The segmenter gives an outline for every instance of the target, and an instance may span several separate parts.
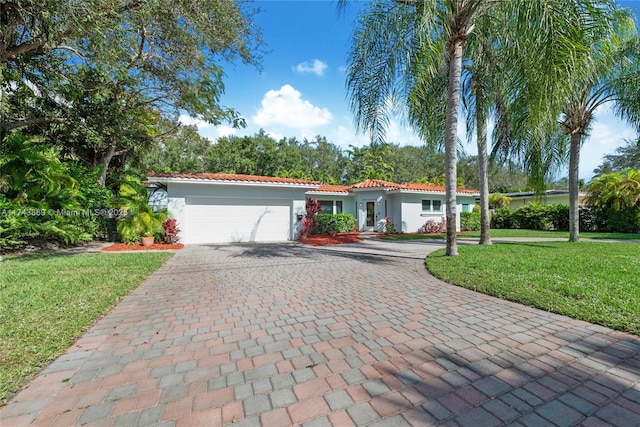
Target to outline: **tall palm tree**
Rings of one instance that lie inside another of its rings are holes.
[[[428,131],[442,129],[441,114],[425,115],[414,112],[409,101],[419,87],[421,93],[435,95],[436,102],[444,99],[444,132],[447,234],[446,255],[457,256],[456,225],[457,220],[456,197],[457,128],[460,100],[460,86],[463,62],[468,39],[490,34],[493,38],[487,44],[498,43],[505,48],[505,55],[513,54],[531,75],[526,82],[532,86],[526,90],[519,88],[518,98],[530,100],[531,118],[536,119],[559,113],[559,99],[564,99],[565,92],[559,82],[579,71],[573,67],[576,56],[585,54],[587,48],[574,42],[577,33],[592,9],[593,0],[515,0],[506,2],[498,0],[375,0],[366,6],[358,19],[349,56],[347,83],[351,105],[359,129],[369,132],[373,141],[382,142],[391,115],[399,109],[409,109],[408,117],[412,125],[427,138],[434,135]],[[502,27],[499,33],[474,31],[490,24]],[[525,80],[521,78],[512,80],[515,85]]]
[[[631,10],[617,8],[615,4],[609,2],[608,7],[599,8],[603,22],[609,22],[606,26],[586,26],[578,36],[584,45],[592,46],[591,53],[580,65],[582,71],[566,82],[570,92],[563,107],[559,122],[554,120],[555,126],[550,128],[548,123],[537,129],[528,129],[525,135],[514,126],[514,147],[501,148],[518,152],[526,163],[535,183],[540,187],[548,174],[550,164],[566,161],[567,153],[569,162],[569,222],[570,231],[569,242],[579,242],[579,207],[578,202],[580,149],[588,138],[593,120],[598,108],[605,104],[611,104],[615,113],[621,118],[636,126],[640,125],[640,99],[637,94],[640,89],[640,44]],[[520,109],[515,115],[523,114]]]

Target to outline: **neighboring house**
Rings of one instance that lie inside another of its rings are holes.
[[[152,174],[147,177],[150,183],[166,189],[166,195],[162,191],[154,198],[164,199],[172,217],[176,218],[181,232],[181,241],[190,244],[260,241],[280,241],[295,240],[300,218],[305,214],[305,202],[307,197],[317,199],[323,208],[323,212],[353,214],[359,231],[380,231],[384,225],[385,217],[390,216],[398,231],[416,232],[429,218],[441,222],[445,215],[445,191],[443,187],[421,184],[399,184],[378,180],[367,180],[351,186],[323,185],[319,182],[295,179],[229,174]],[[457,196],[458,212],[472,211],[478,191],[459,188]],[[459,230],[459,214],[457,226]]]
[[[511,199],[510,206],[511,209],[516,209],[525,205],[536,204],[547,205],[558,204],[569,205],[569,194],[568,190],[548,190],[541,194],[537,194],[534,192],[527,192],[509,193],[503,194]],[[586,197],[586,193],[580,191],[578,198],[579,205],[582,206]]]

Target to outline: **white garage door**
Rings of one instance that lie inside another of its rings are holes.
[[[185,242],[190,243],[215,243],[238,242],[271,241],[285,241],[290,239],[291,215],[291,200],[216,198],[208,198],[195,197],[186,199],[186,218],[187,226]]]

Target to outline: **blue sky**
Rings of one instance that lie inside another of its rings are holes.
[[[228,126],[214,127],[201,122],[196,122],[202,135],[214,141],[222,135],[252,135],[263,129],[274,138],[291,137],[312,139],[317,135],[325,136],[328,141],[346,149],[351,145],[358,146],[368,145],[367,135],[356,134],[345,87],[345,69],[350,38],[357,13],[363,2],[353,1],[344,13],[338,13],[336,2],[332,0],[258,0],[253,4],[261,9],[254,19],[255,24],[261,28],[268,53],[263,57],[261,73],[256,68],[238,64],[225,66],[225,94],[221,100],[224,105],[236,109],[246,120],[248,126],[243,129],[234,129]],[[602,155],[614,152],[615,148],[636,137],[636,132],[616,119],[606,106],[596,116],[590,139],[585,144],[581,152],[580,177],[590,179],[594,168],[601,163]],[[387,142],[403,145],[421,145],[421,140],[398,120],[393,120],[387,134]],[[640,13],[640,0],[620,1],[623,6],[632,7]],[[464,144],[464,149],[471,154],[476,154],[475,142]],[[459,126],[459,136],[465,142],[465,128]],[[184,123],[194,123],[191,119],[184,117]]]

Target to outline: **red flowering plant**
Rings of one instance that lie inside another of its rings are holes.
[[[386,216],[385,219],[384,230],[384,234],[394,234],[398,232],[395,229],[395,225],[393,224],[391,216]]]
[[[446,221],[443,216],[442,221],[438,222],[432,219],[426,221],[424,225],[420,228],[419,233],[427,233],[431,234],[432,233],[438,234],[446,232]]]
[[[180,231],[177,226],[177,219],[167,219],[162,223],[163,231],[163,239],[164,243],[173,244],[178,243],[180,239],[178,235]]]
[[[311,198],[307,198],[305,208],[306,212],[306,216],[301,220],[301,227],[299,231],[298,239],[302,239],[309,235],[312,229],[316,226],[318,222],[316,217],[318,213],[322,211],[322,208],[317,200]]]

